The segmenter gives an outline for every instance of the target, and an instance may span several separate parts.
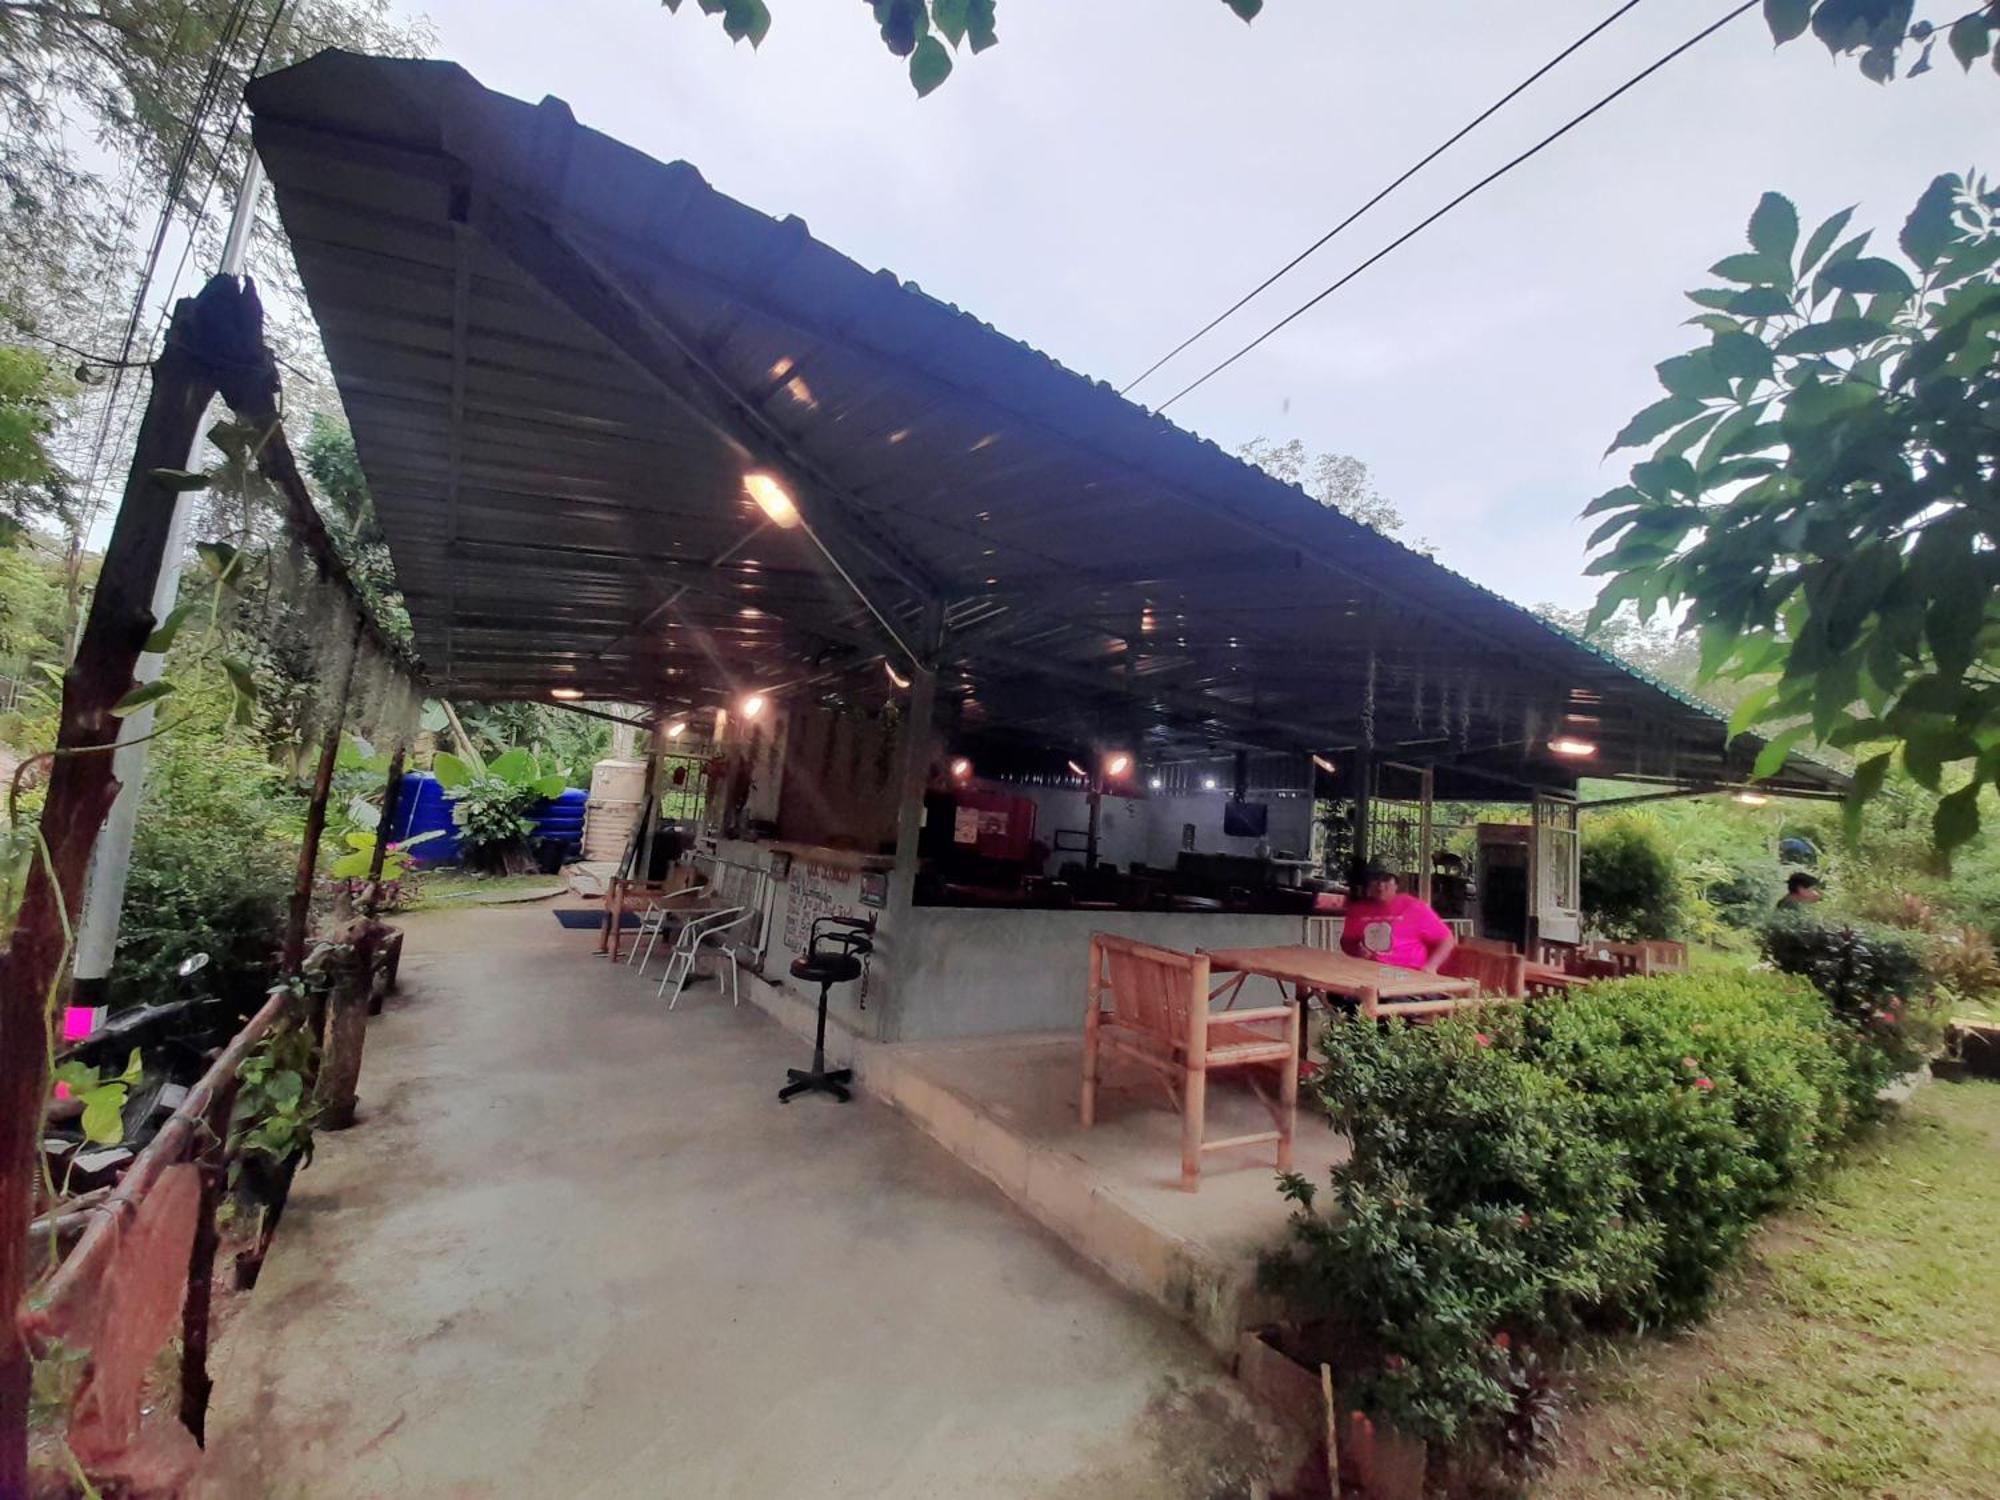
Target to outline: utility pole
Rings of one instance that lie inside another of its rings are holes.
[[[77,937],[73,972],[75,998],[83,1004],[100,1004],[114,963],[136,829],[157,712],[150,704],[122,720],[111,765],[120,791],[95,845]],[[187,532],[196,500],[195,493],[178,494],[150,603],[153,620],[164,621],[177,604]],[[253,150],[241,184],[223,250],[220,275],[242,276],[263,178],[261,163]],[[148,651],[140,655],[133,679],[135,688],[157,681],[165,666],[164,653]],[[199,423],[183,469],[198,469],[205,437]]]

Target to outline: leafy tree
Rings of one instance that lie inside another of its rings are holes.
[[[1591,619],[1602,622],[1630,601],[1643,621],[1662,605],[1686,608],[1686,625],[1700,634],[1704,674],[1765,681],[1739,703],[1731,724],[1776,727],[1754,773],[1769,775],[1796,743],[1814,738],[1857,755],[1855,808],[1880,789],[1895,757],[1939,799],[1932,824],[1937,846],[1948,851],[1978,831],[1981,785],[2000,783],[2000,343],[2000,199],[1978,178],[1941,175],[1925,190],[1900,233],[1901,260],[1868,254],[1869,232],[1844,237],[1853,210],[1837,212],[1804,238],[1792,203],[1766,193],[1749,222],[1749,250],[1718,261],[1712,273],[1729,284],[1690,293],[1710,341],[1657,367],[1667,394],[1632,419],[1612,448],[1654,445],[1624,484],[1593,501],[1585,514],[1609,513],[1590,545],[1612,544],[1588,571],[1609,575]]]
[[[214,179],[232,180],[241,170],[247,134],[225,132],[260,49],[265,69],[285,65],[332,45],[404,55],[425,50],[429,29],[398,22],[389,0],[265,0],[242,6],[230,0],[0,0],[0,179],[8,188],[9,213],[0,219],[0,275],[19,283],[0,287],[33,322],[47,321],[52,295],[72,302],[103,294],[103,262],[130,263],[130,225],[99,163],[132,166],[143,204],[168,183],[178,206],[197,213]],[[189,122],[200,116],[208,127],[189,142]],[[186,146],[185,169],[172,170]]]
[[[1879,84],[1891,81],[1902,67],[1905,78],[1929,72],[1938,38],[1944,37],[1949,51],[1966,70],[1990,56],[1996,71],[2000,71],[2000,0],[1984,0],[1961,13],[1951,4],[1940,20],[1914,18],[1915,0],[1764,0],[1764,15],[1775,40],[1781,44],[1811,33],[1836,56],[1859,54],[1859,71]]]
[[[949,76],[953,68],[952,54],[965,44],[976,54],[996,44],[996,0],[866,0],[885,47],[896,56],[907,59],[911,83],[920,96],[929,94]],[[760,45],[772,22],[766,0],[696,0],[702,13],[719,16],[730,39]],[[1264,0],[1221,0],[1233,12],[1247,23],[1260,13]],[[661,0],[670,11],[678,12],[683,0]]]
[[[1237,449],[1236,456],[1305,491],[1321,504],[1388,535],[1400,534],[1406,523],[1397,507],[1376,489],[1365,462],[1348,454],[1310,452],[1297,437],[1279,445],[1263,438],[1253,439]]]
[[[21,527],[32,517],[48,513],[66,518],[69,511],[68,476],[52,456],[47,442],[57,423],[62,400],[71,389],[41,353],[22,347],[0,344],[0,546],[18,539]]]
[[[302,450],[303,466],[325,501],[329,530],[360,591],[385,631],[405,646],[413,643],[414,633],[397,580],[387,541],[379,524],[350,429],[345,422],[316,412]]]

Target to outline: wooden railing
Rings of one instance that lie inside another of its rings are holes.
[[[227,1186],[230,1121],[244,1059],[286,1011],[291,992],[277,989],[227,1045],[110,1192],[81,1210],[88,1221],[74,1247],[20,1317],[21,1333],[38,1359],[80,1359],[79,1378],[69,1401],[68,1448],[88,1474],[108,1478],[143,1470],[150,1479],[194,1463],[194,1449],[203,1442],[211,1383],[207,1367],[213,1273],[218,1246],[217,1213]],[[145,1379],[176,1330],[182,1339],[178,1412],[181,1434],[160,1423],[146,1433],[144,1464],[138,1463]]]

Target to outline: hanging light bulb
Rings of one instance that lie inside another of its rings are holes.
[[[778,480],[769,474],[754,472],[745,476],[743,481],[744,489],[770,520],[779,527],[789,529],[799,525],[801,518],[788,491]]]
[[[973,764],[970,759],[962,756],[953,759],[950,763],[950,775],[954,781],[965,781],[970,779],[973,771]]]
[[[669,725],[666,730],[666,734],[669,739],[677,739],[684,735],[689,727],[685,720],[677,720]]]
[[[745,698],[740,705],[739,711],[746,720],[755,719],[763,712],[766,706],[766,700],[763,695],[753,693]]]
[[[1131,771],[1133,763],[1132,756],[1128,753],[1120,751],[1111,754],[1106,758],[1104,766],[1107,776],[1114,778],[1122,778]]]

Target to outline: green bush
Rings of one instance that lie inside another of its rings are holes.
[[[1617,1144],[1637,1183],[1642,1219],[1658,1230],[1658,1259],[1644,1285],[1615,1309],[1622,1319],[1640,1323],[1676,1322],[1700,1314],[1721,1272],[1763,1215],[1786,1198],[1851,1119],[1850,1092],[1836,1027],[1811,987],[1791,978],[1747,973],[1666,977],[1594,986],[1561,1003],[1535,1008],[1524,1049],[1532,1065],[1582,1095],[1594,1137]]]
[[[1581,898],[1586,921],[1594,932],[1618,940],[1669,938],[1680,934],[1683,925],[1682,886],[1673,857],[1658,826],[1642,813],[1624,812],[1590,819],[1585,825],[1580,860]]]
[[[1315,1086],[1352,1142],[1352,1156],[1332,1171],[1332,1201],[1321,1212],[1312,1185],[1292,1176],[1283,1189],[1298,1204],[1289,1251],[1266,1263],[1266,1283],[1285,1294],[1297,1322],[1331,1321],[1344,1362],[1343,1383],[1363,1406],[1413,1435],[1447,1444],[1500,1432],[1516,1417],[1521,1379],[1539,1344],[1561,1341],[1583,1326],[1633,1329],[1695,1317],[1760,1216],[1784,1201],[1853,1121],[1872,1077],[1865,1048],[1810,985],[1788,975],[1748,973],[1675,975],[1605,984],[1519,1009],[1400,1030],[1336,1023],[1324,1037],[1327,1066]]]
[[[1283,1188],[1298,1205],[1292,1255],[1266,1261],[1265,1284],[1284,1293],[1300,1319],[1331,1319],[1341,1327],[1341,1345],[1357,1356],[1342,1391],[1407,1432],[1448,1443],[1504,1418],[1514,1405],[1507,1377],[1517,1339],[1572,1328],[1585,1309],[1634,1295],[1657,1257],[1657,1230],[1631,1216],[1637,1187],[1617,1147],[1593,1134],[1587,1103],[1524,1055],[1515,1018],[1502,1021],[1445,1020],[1426,1030],[1382,1032],[1371,1026],[1338,1025],[1327,1034],[1327,1067],[1318,1086],[1352,1142],[1352,1159],[1333,1170],[1333,1211],[1316,1213],[1314,1186],[1293,1174]]]
[[[1917,934],[1872,925],[1823,921],[1808,913],[1783,913],[1768,925],[1762,938],[1765,955],[1779,971],[1804,977],[1823,996],[1842,1026],[1841,1035],[1854,1101],[1865,1110],[1886,1084],[1919,1068],[1937,1043],[1940,1029],[1931,995],[1928,942]]]
[[[211,956],[202,984],[246,1011],[259,1004],[271,980],[296,863],[296,836],[290,831],[299,800],[256,748],[191,724],[156,739],[135,844],[109,998],[114,1006],[163,1001],[176,994],[175,969],[184,958],[201,951]]]

